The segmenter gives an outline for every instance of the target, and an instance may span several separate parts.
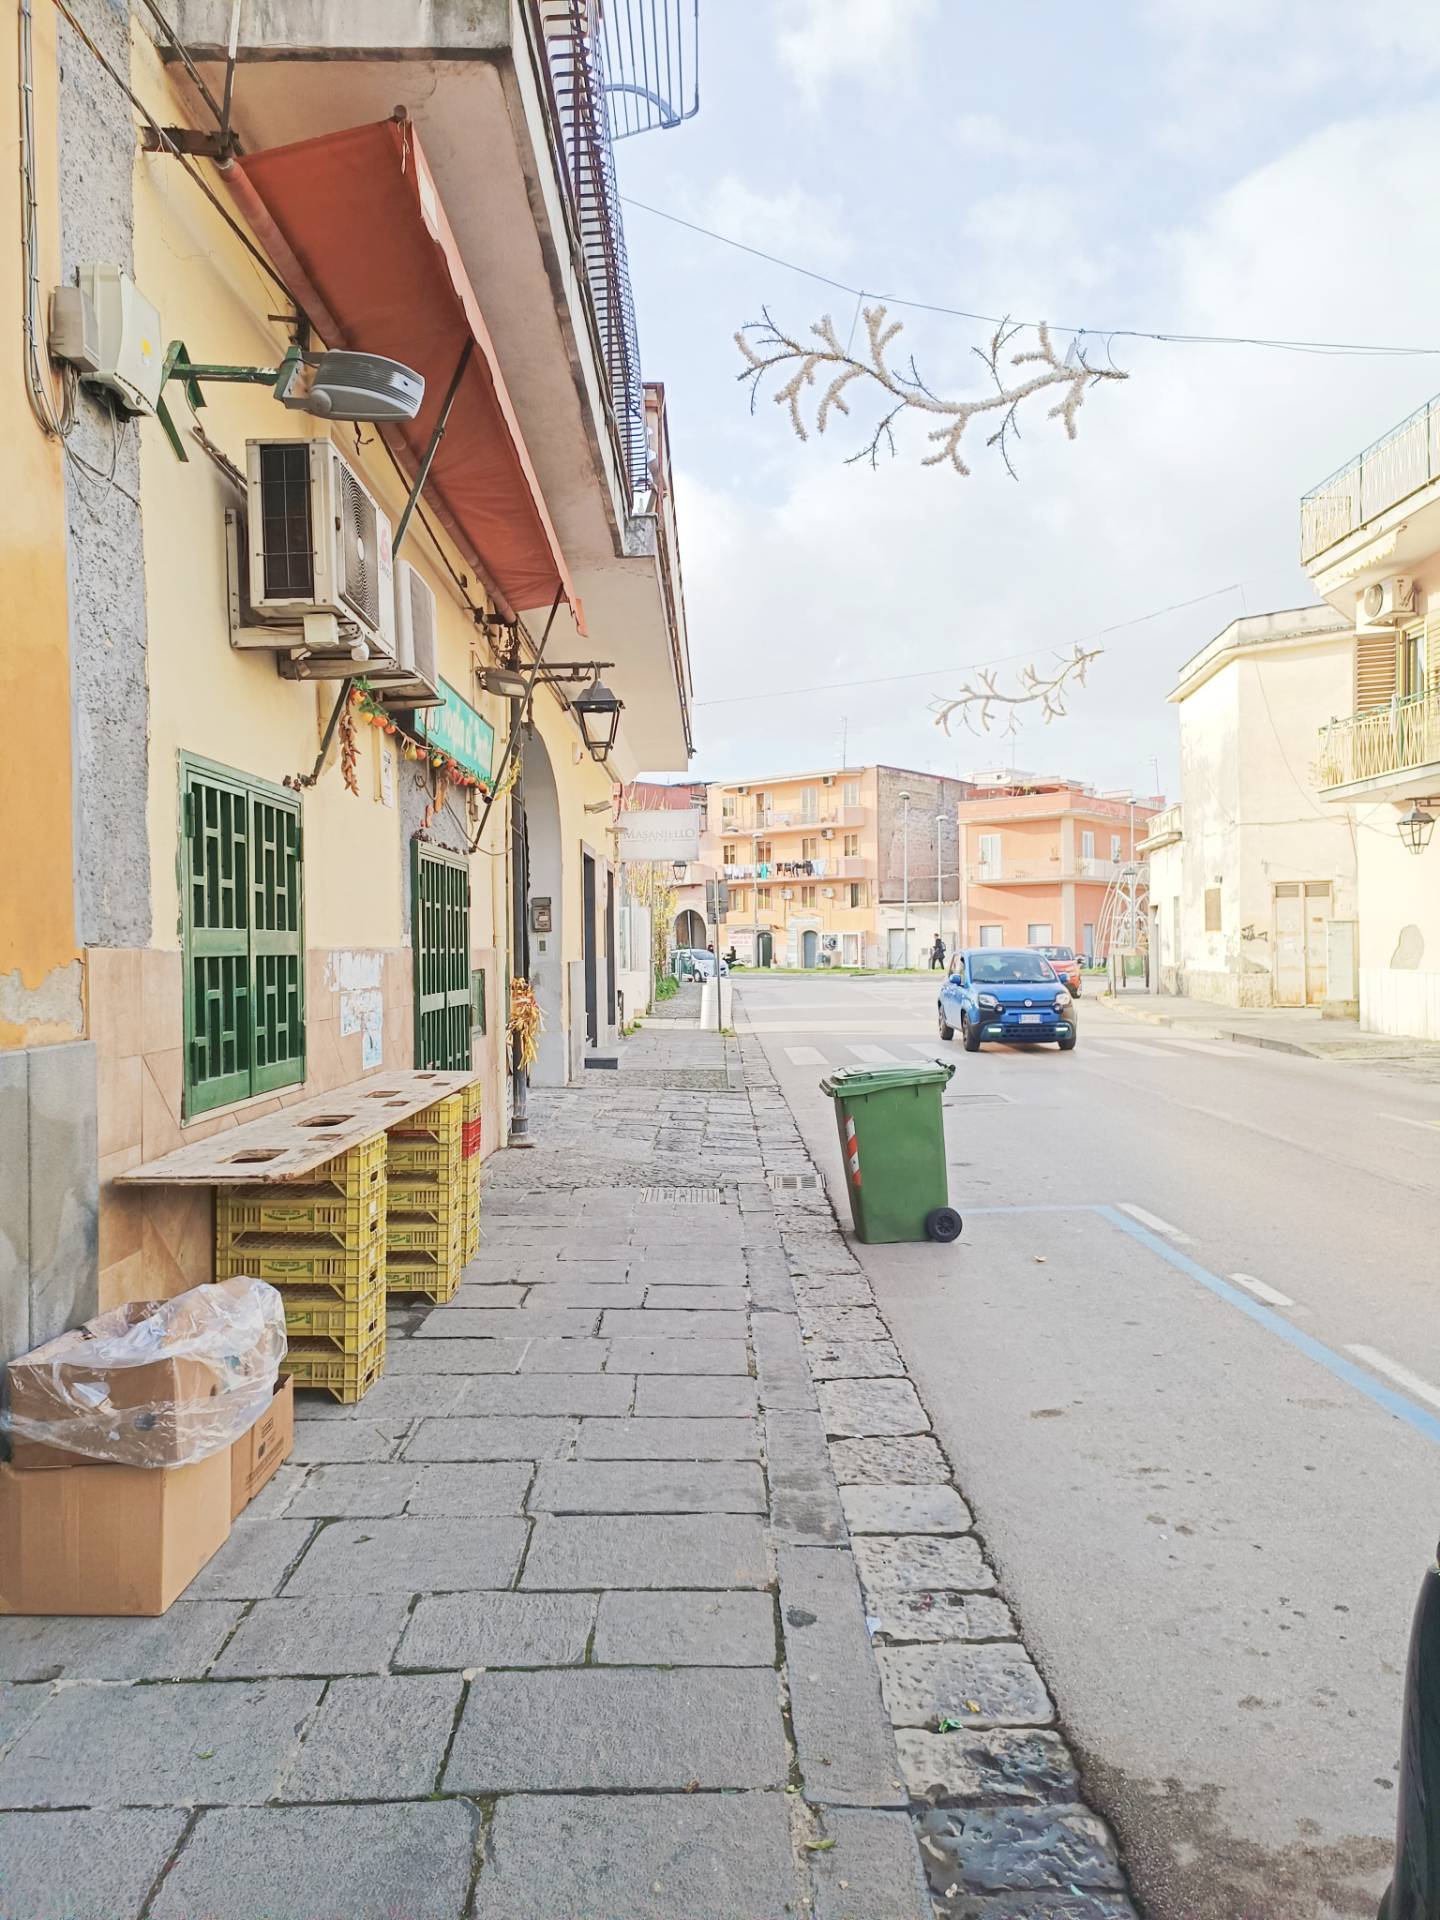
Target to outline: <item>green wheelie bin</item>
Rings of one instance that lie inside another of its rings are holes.
[[[962,1231],[961,1215],[949,1206],[941,1096],[955,1069],[953,1064],[937,1063],[839,1069],[819,1084],[833,1100],[854,1227],[859,1240],[867,1243],[930,1240],[953,1242]]]

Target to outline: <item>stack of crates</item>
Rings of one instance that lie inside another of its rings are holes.
[[[419,1293],[441,1304],[455,1295],[467,1254],[467,1184],[465,1174],[466,1094],[462,1091],[439,1100],[388,1131],[385,1284],[388,1293]]]
[[[381,1135],[323,1164],[300,1183],[217,1188],[216,1278],[254,1275],[279,1289],[285,1308],[288,1349],[281,1368],[300,1386],[326,1390],[345,1405],[357,1402],[384,1370],[386,1332],[384,1266],[387,1205],[386,1140]]]
[[[480,1180],[482,1129],[482,1083],[476,1079],[464,1089],[464,1122],[462,1151],[465,1200],[464,1262],[468,1262],[476,1258],[479,1249],[480,1231]]]

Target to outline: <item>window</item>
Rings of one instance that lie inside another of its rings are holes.
[[[1052,923],[1029,923],[1027,930],[1027,944],[1033,946],[1049,946],[1052,941]]]
[[[733,820],[737,811],[737,798],[732,795],[723,795],[721,803],[722,820]]]
[[[1218,886],[1204,890],[1204,926],[1206,932],[1222,932],[1222,901],[1221,890]]]
[[[732,887],[730,891],[730,910],[732,914],[742,914],[746,911],[748,896],[745,889]]]
[[[851,882],[849,888],[849,906],[854,907],[860,907],[865,905],[865,887],[863,882]]]
[[[1122,839],[1121,834],[1115,833],[1110,836],[1110,858],[1112,862],[1119,863],[1122,858]]]
[[[980,879],[999,877],[1001,872],[1001,835],[997,833],[983,833],[978,836]]]
[[[1083,950],[1086,963],[1092,963],[1095,952],[1095,923],[1085,923],[1082,930],[1083,938]]]
[[[814,907],[817,903],[817,888],[813,885],[804,885],[800,891],[800,899],[802,907]]]
[[[1003,945],[1003,928],[998,925],[982,925],[979,930],[980,938],[980,946],[985,947],[998,947]]]
[[[1178,967],[1180,963],[1181,945],[1182,905],[1180,895],[1172,897],[1172,951],[1170,956],[1172,964]]]
[[[182,760],[183,982],[185,1046],[183,1060],[184,1113],[188,1116],[304,1081],[305,1061],[302,838],[298,797],[209,763]]]
[[[1081,834],[1081,859],[1088,861],[1093,860],[1095,856],[1095,835],[1093,830],[1083,830]]]
[[[859,857],[859,843],[860,837],[858,832],[848,832],[844,834],[843,845],[843,852],[846,857]]]
[[[756,842],[755,853],[755,859],[757,863],[770,863],[772,859],[772,843],[767,840],[761,840]]]
[[[819,842],[818,836],[803,836],[801,841],[800,856],[802,861],[808,860],[812,861],[818,857]]]
[[[817,790],[811,786],[801,790],[801,817],[804,822],[813,822],[817,817]]]
[[[860,781],[847,780],[843,784],[842,790],[843,804],[847,807],[857,807],[861,804],[860,793]]]
[[[1403,633],[1401,640],[1401,659],[1402,695],[1406,698],[1418,698],[1427,691],[1427,648],[1425,627],[1421,626]]]
[[[722,848],[723,864],[729,866],[737,863],[737,844],[733,842],[725,842]]]

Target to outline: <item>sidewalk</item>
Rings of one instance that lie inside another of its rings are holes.
[[[1137,989],[1116,995],[1097,995],[1097,1003],[1144,1022],[1177,1028],[1195,1037],[1217,1039],[1320,1059],[1345,1062],[1402,1061],[1428,1066],[1440,1077],[1440,1045],[1417,1038],[1363,1031],[1355,1019],[1325,1019],[1317,1008],[1277,1008],[1246,1010],[1185,996],[1150,994]]]
[[[188,1593],[162,1620],[0,1620],[0,1809],[0,1913],[17,1920],[702,1920],[1012,1920],[1019,1912],[1131,1920],[1107,1831],[1085,1807],[1043,1683],[1020,1642],[927,1420],[759,1049],[720,1036],[660,1025],[624,1044],[621,1068],[531,1099],[537,1147],[494,1155],[486,1171],[483,1251],[451,1305],[393,1312],[387,1374],[356,1409],[305,1396],[295,1455]]]

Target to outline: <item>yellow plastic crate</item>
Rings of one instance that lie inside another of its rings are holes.
[[[386,1235],[387,1259],[399,1251],[423,1251],[433,1254],[450,1254],[458,1252],[463,1245],[466,1221],[458,1213],[439,1220],[425,1213],[408,1213],[392,1211],[387,1216]]]
[[[385,1337],[385,1289],[378,1277],[375,1285],[357,1299],[345,1299],[324,1288],[287,1288],[282,1295],[288,1341],[326,1341],[348,1352],[364,1352]]]
[[[477,1079],[472,1081],[462,1090],[461,1097],[464,1103],[463,1116],[466,1123],[481,1118],[483,1107],[483,1082]]]
[[[458,1178],[465,1163],[461,1150],[461,1141],[458,1133],[453,1141],[438,1141],[427,1135],[397,1139],[391,1134],[388,1158],[388,1176],[393,1180],[397,1174],[416,1173],[426,1174],[433,1180],[449,1180]]]
[[[469,1183],[458,1175],[452,1179],[438,1180],[423,1171],[394,1175],[388,1187],[388,1209],[391,1214],[421,1215],[443,1223],[463,1215],[469,1203]]]
[[[323,1285],[357,1297],[373,1284],[383,1260],[383,1238],[378,1234],[368,1239],[362,1247],[343,1248],[327,1238],[286,1235],[244,1234],[216,1253],[216,1279],[225,1279],[243,1275],[263,1279],[279,1287]]]
[[[453,1299],[461,1283],[461,1270],[458,1263],[447,1268],[430,1267],[427,1271],[404,1269],[393,1271],[387,1267],[386,1288],[387,1295],[422,1295],[438,1304],[444,1304]]]
[[[383,1373],[385,1357],[385,1340],[382,1336],[365,1350],[346,1354],[329,1343],[308,1341],[291,1343],[281,1364],[281,1371],[291,1376],[297,1386],[327,1391],[342,1404],[356,1404]]]
[[[370,1189],[383,1184],[386,1167],[386,1135],[381,1131],[370,1139],[321,1165],[305,1176],[305,1185],[330,1185],[347,1194]]]
[[[323,1235],[347,1247],[363,1245],[368,1239],[383,1232],[387,1186],[382,1172],[380,1181],[356,1192],[343,1193],[330,1186],[304,1185],[216,1189],[217,1243],[224,1248],[241,1235],[254,1232],[312,1236]]]
[[[464,1092],[448,1096],[396,1123],[387,1133],[392,1146],[397,1142],[427,1136],[436,1141],[459,1143],[466,1117]]]

